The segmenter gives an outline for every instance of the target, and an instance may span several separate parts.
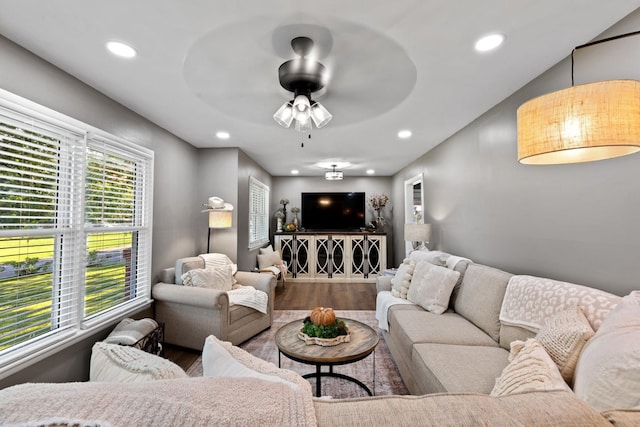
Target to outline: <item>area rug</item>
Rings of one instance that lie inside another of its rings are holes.
[[[395,363],[377,325],[374,311],[351,311],[337,310],[336,313],[339,318],[353,319],[369,325],[377,331],[380,339],[375,351],[375,383],[374,379],[374,358],[373,354],[362,360],[351,364],[335,366],[333,371],[359,379],[372,390],[375,395],[409,394],[401,378]],[[270,329],[243,343],[240,347],[257,357],[278,365],[278,352],[274,339],[275,334],[278,329],[288,323],[303,318],[308,315],[310,311],[292,310],[274,310],[274,323]],[[354,383],[338,378],[322,377],[322,395],[336,398],[359,397],[367,396],[366,391]],[[315,371],[314,366],[293,361],[281,355],[281,367],[294,371],[302,375]],[[199,357],[186,372],[190,376],[202,376],[202,361]],[[315,391],[315,379],[309,380]]]

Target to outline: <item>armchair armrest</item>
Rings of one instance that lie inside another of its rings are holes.
[[[276,285],[276,279],[274,275],[265,273],[254,273],[250,272],[238,271],[235,276],[235,277],[239,284],[247,286],[252,286],[257,289],[266,292],[268,295],[273,296],[275,291]]]
[[[227,292],[208,288],[203,288],[163,283],[156,283],[152,288],[152,297],[157,300],[205,308],[210,308],[215,310],[219,310],[223,307],[227,307],[229,303]]]

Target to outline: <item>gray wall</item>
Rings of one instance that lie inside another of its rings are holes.
[[[270,207],[273,214],[277,209],[283,207],[278,202],[283,198],[287,198],[290,202],[287,206],[287,222],[291,222],[293,215],[290,211],[292,207],[301,207],[301,192],[365,192],[367,197],[372,193],[385,194],[391,198],[381,214],[389,224],[385,228],[387,235],[387,264],[393,264],[394,241],[393,236],[394,227],[393,222],[394,217],[398,215],[398,209],[402,209],[404,199],[392,194],[392,177],[348,177],[348,168],[342,181],[328,181],[321,177],[274,177],[272,182]],[[367,205],[366,216],[367,223],[376,218],[373,212]],[[275,219],[272,219],[271,232],[276,230]],[[304,226],[304,218],[299,214],[302,228]]]
[[[518,274],[529,274],[588,285],[621,295],[640,288],[638,265],[640,253],[640,180],[636,178],[640,169],[640,154],[596,162],[568,165],[532,166],[517,163],[516,110],[521,104],[534,97],[570,86],[570,63],[567,59],[539,77],[434,149],[399,172],[393,179],[394,200],[402,197],[404,180],[423,171],[425,178],[425,221],[434,224],[431,246]],[[621,42],[609,42],[595,49],[585,48],[576,53],[576,83],[615,78],[640,78],[640,70],[637,66],[637,53],[640,49],[640,37],[636,36]],[[640,13],[636,12],[608,32],[607,36],[636,30],[640,24]],[[397,227],[401,226],[403,213],[395,214]],[[628,57],[635,58],[635,67],[629,67]],[[395,264],[401,262],[402,254],[396,253]],[[402,244],[401,235],[395,238],[396,245]]]
[[[149,148],[155,152],[153,238],[152,274],[155,279],[161,269],[173,265],[176,258],[193,255],[197,250],[197,240],[203,234],[193,226],[197,214],[196,207],[202,202],[195,191],[189,191],[198,185],[196,169],[198,150],[152,123],[8,40],[0,35],[0,87],[13,93],[115,135]],[[16,374],[0,380],[0,387],[27,381],[70,381],[87,379],[91,344],[106,334],[111,325],[105,325],[105,329],[93,337],[70,347]]]
[[[272,187],[272,178],[258,163],[241,150],[239,150],[238,168],[238,179],[237,183],[238,193],[238,222],[239,226],[237,236],[237,262],[239,270],[249,271],[257,266],[257,259],[258,249],[249,250],[248,246],[249,238],[249,187],[250,177],[254,177],[267,186]]]

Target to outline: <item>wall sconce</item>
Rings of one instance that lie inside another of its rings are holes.
[[[207,243],[207,253],[210,253],[210,241],[211,229],[217,229],[232,228],[232,217],[233,205],[225,202],[220,197],[210,197],[207,204],[202,205],[207,208],[201,212],[208,212],[209,214],[208,234]]]
[[[578,46],[571,53],[572,66],[571,73],[572,87],[535,98],[521,105],[517,111],[518,143],[518,162],[525,164],[559,164],[585,162],[606,159],[634,153],[640,150],[640,82],[633,80],[615,80],[598,82],[574,86],[573,65],[573,55],[575,50],[625,37],[640,34],[640,30]]]
[[[425,244],[429,242],[431,234],[431,224],[405,223],[404,228],[404,240],[412,242],[418,242],[419,246],[413,250],[428,250],[428,248]]]

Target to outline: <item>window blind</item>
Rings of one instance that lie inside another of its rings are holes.
[[[269,200],[270,188],[254,177],[250,177],[249,206],[249,249],[254,249],[263,245],[269,241]]]
[[[0,366],[6,366],[41,351],[89,326],[108,321],[150,301],[153,176],[153,152],[26,101],[0,90]]]

